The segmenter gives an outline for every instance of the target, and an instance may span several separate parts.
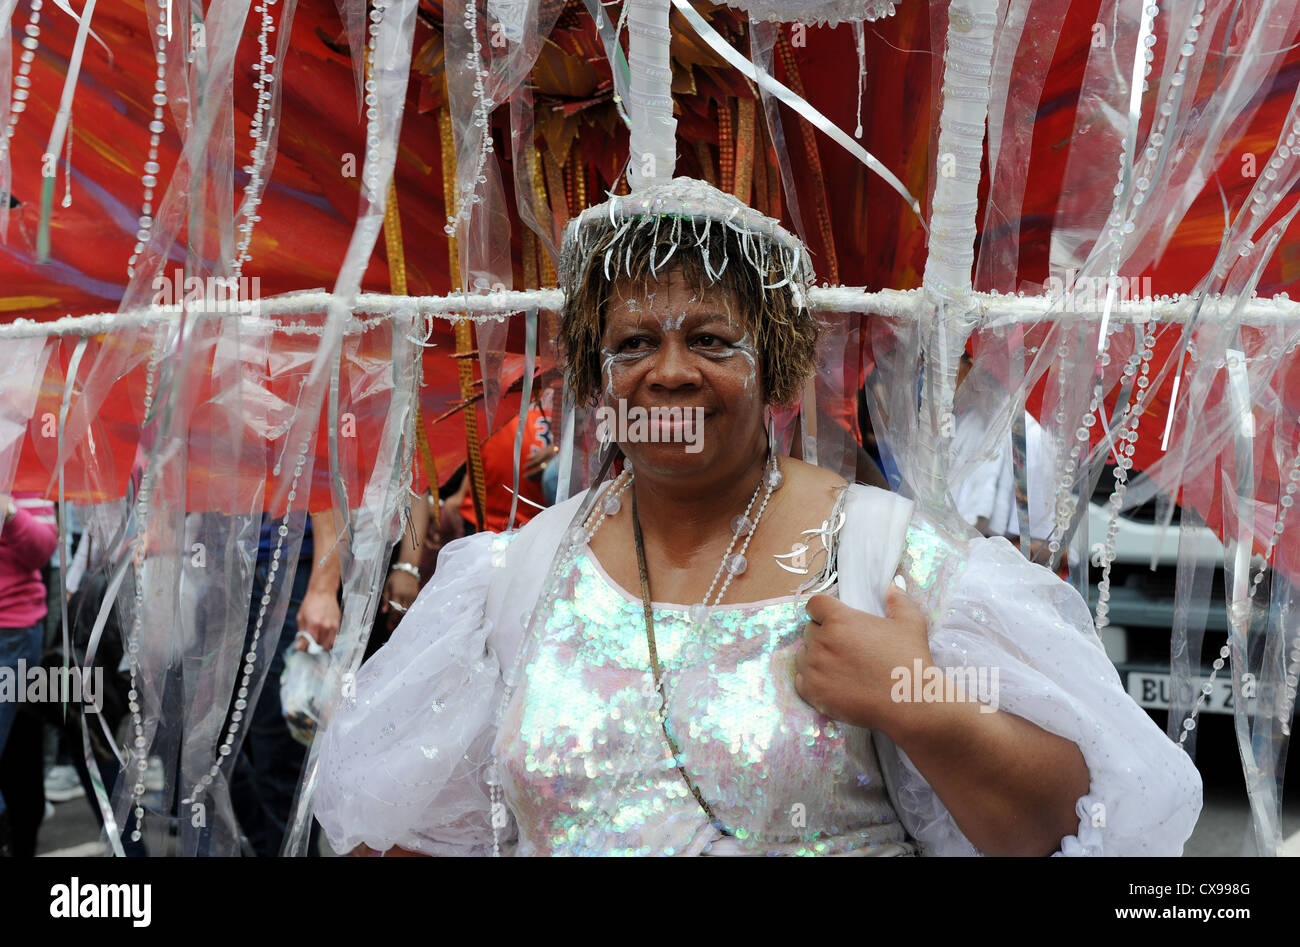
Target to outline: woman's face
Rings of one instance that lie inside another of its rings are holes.
[[[715,473],[750,462],[749,447],[762,438],[764,407],[757,353],[729,294],[715,290],[693,292],[677,270],[669,270],[646,295],[624,283],[616,285],[607,309],[602,346],[601,406],[598,410],[599,434],[616,441],[638,469],[676,476],[706,471]]]

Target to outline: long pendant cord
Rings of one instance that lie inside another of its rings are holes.
[[[632,518],[650,662],[661,704],[658,715],[662,730],[672,752],[678,769],[697,802],[708,817],[717,826],[721,826],[714,813],[683,764],[679,747],[667,726],[667,707],[654,630],[654,624],[642,530],[637,509],[636,488],[632,488]]]

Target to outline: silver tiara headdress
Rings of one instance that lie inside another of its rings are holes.
[[[797,307],[803,308],[814,273],[806,246],[774,220],[701,180],[683,177],[646,187],[627,195],[613,195],[605,203],[590,207],[571,220],[565,230],[560,265],[561,280],[566,288],[576,285],[588,265],[601,266],[606,280],[616,280],[621,272],[628,274],[635,238],[648,238],[652,244],[650,270],[655,277],[679,250],[699,252],[708,277],[717,281],[731,262],[726,246],[738,247],[744,263],[753,268],[766,292],[788,286]],[[657,255],[666,228],[667,238],[662,257]],[[714,242],[722,248],[720,261]],[[599,252],[599,259],[591,259],[593,252]]]
[[[719,0],[725,5],[746,11],[752,19],[774,22],[797,22],[806,25],[827,25],[833,27],[841,23],[874,21],[895,15],[898,0]]]

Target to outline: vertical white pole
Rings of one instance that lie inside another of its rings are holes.
[[[916,486],[922,498],[939,504],[945,491],[954,422],[952,413],[958,360],[973,326],[972,274],[982,150],[986,127],[998,0],[955,0],[950,4],[936,170],[930,241],[922,287],[930,310],[921,314],[927,377],[922,393],[920,449],[926,452],[921,465],[922,482]]]
[[[633,191],[672,179],[675,167],[676,129],[671,92],[672,75],[669,55],[671,38],[669,23],[670,0],[630,0],[628,14],[630,83],[628,109],[630,121],[630,162],[628,172],[630,186]]]

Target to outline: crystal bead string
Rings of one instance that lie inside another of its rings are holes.
[[[168,100],[166,74],[166,45],[168,30],[165,20],[171,0],[156,0],[156,6],[159,12],[159,22],[154,26],[156,76],[152,101],[154,107],[152,119],[148,126],[150,134],[148,151],[141,178],[143,188],[141,210],[137,223],[136,242],[127,265],[128,278],[134,276],[136,262],[151,237],[154,225],[153,208],[154,189],[157,185],[160,166],[157,159],[161,134],[165,128],[163,117]]]
[[[1128,220],[1121,212],[1121,203],[1125,190],[1127,156],[1137,143],[1123,139],[1106,236],[1111,248],[1108,275],[1117,276],[1122,254],[1124,237],[1135,229],[1133,221],[1139,207],[1145,202],[1150,181],[1147,175],[1160,152],[1158,145],[1164,142],[1164,130],[1172,113],[1172,104],[1167,101],[1158,108],[1157,128],[1148,139],[1149,143],[1141,158],[1141,170],[1135,167],[1134,191]],[[1114,302],[1108,293],[1100,334],[1093,394],[1088,408],[1076,433],[1077,444],[1069,451],[1073,462],[1066,465],[1067,475],[1060,485],[1059,495],[1069,495],[1068,502],[1057,505],[1059,518],[1063,505],[1069,512],[1063,522],[1058,518],[1057,528],[1063,537],[1073,516],[1075,502],[1070,489],[1081,458],[1091,440],[1091,432],[1100,414],[1105,410],[1103,392],[1104,369],[1110,363],[1109,344],[1116,327],[1110,319],[1110,308]],[[1111,545],[1118,528],[1118,511],[1114,506],[1117,497],[1113,492],[1110,501],[1113,514],[1108,522],[1107,537],[1102,553],[1105,587],[1099,593],[1098,627],[1104,627],[1108,598],[1110,557],[1105,554],[1106,545]],[[1142,89],[1147,90],[1154,60],[1154,21],[1160,12],[1159,5],[1153,2],[1143,12],[1153,23],[1144,36]],[[1135,359],[1130,359],[1121,380],[1121,391],[1136,369]],[[1116,486],[1121,501],[1124,489],[1117,469]],[[1129,405],[1117,406],[1117,412],[1128,409]],[[1171,81],[1169,97],[1177,88]],[[1178,67],[1185,70],[1185,56]],[[1057,541],[1053,553],[1060,548]],[[1088,502],[1086,497],[1077,502]]]
[[[740,516],[733,518],[733,545],[741,529],[747,530],[740,551],[735,556],[725,555],[723,561],[728,573],[723,585],[713,600],[712,607],[717,607],[722,601],[733,579],[747,571],[746,553],[773,493],[781,487],[785,478],[778,466],[775,453],[769,450],[768,461],[756,492],[763,489],[763,499],[753,519],[749,520],[749,508]],[[690,663],[704,642],[704,635],[700,634],[694,637],[695,652],[683,653],[680,660],[684,663]],[[702,614],[696,606],[690,610],[690,616],[697,626],[703,626],[707,621],[707,613]],[[664,691],[665,707],[671,697],[674,686],[665,680]]]
[[[1086,497],[1075,498],[1074,493],[1076,477],[1099,413],[1105,410],[1103,392],[1104,368],[1110,363],[1109,346],[1115,327],[1109,318],[1109,307],[1114,301],[1108,297],[1107,308],[1100,327],[1092,398],[1075,432],[1076,442],[1069,451],[1069,460],[1063,460],[1058,484],[1054,527],[1048,544],[1054,561],[1069,530],[1078,504],[1089,502]],[[1131,142],[1124,138],[1121,148],[1106,235],[1112,247],[1109,266],[1111,273],[1117,273],[1122,252],[1121,231],[1123,220],[1120,207],[1125,190],[1127,162]],[[1143,89],[1146,89],[1154,57],[1154,19],[1159,13],[1159,6],[1153,2],[1144,9],[1144,15],[1153,21],[1143,53],[1144,63]],[[1060,377],[1063,392],[1069,345],[1063,342],[1059,345],[1057,354],[1061,358]],[[1057,423],[1064,426],[1066,419],[1063,412],[1057,411]]]
[[[461,188],[460,198],[456,203],[455,213],[448,216],[444,231],[449,235],[454,234],[462,222],[468,218],[472,206],[481,202],[482,198],[477,192],[478,185],[485,184],[487,179],[484,173],[487,157],[493,150],[492,138],[488,125],[493,103],[486,93],[485,81],[491,73],[483,65],[481,53],[482,47],[478,37],[477,0],[466,0],[463,23],[471,45],[471,50],[465,57],[466,65],[474,72],[472,124],[479,134],[479,148],[473,173],[467,177]]]
[[[1070,451],[1071,461],[1065,461],[1067,437],[1066,425],[1067,417],[1064,411],[1065,390],[1070,348],[1066,341],[1058,345],[1056,355],[1058,360],[1056,370],[1059,404],[1055,414],[1056,428],[1059,433],[1055,440],[1055,456],[1061,459],[1061,475],[1056,492],[1056,502],[1054,510],[1054,524],[1049,543],[1050,559],[1055,562],[1073,512],[1072,498],[1069,487],[1073,479],[1072,471],[1077,462],[1078,452]]]
[[[1109,272],[1113,276],[1118,274],[1124,238],[1135,230],[1135,218],[1141,205],[1145,203],[1156,163],[1165,151],[1167,129],[1175,108],[1174,98],[1181,94],[1190,58],[1195,51],[1195,42],[1199,35],[1197,28],[1202,23],[1205,0],[1198,0],[1196,12],[1189,22],[1165,99],[1158,108],[1153,128],[1135,171],[1131,207],[1126,220],[1121,211],[1121,201],[1125,191],[1125,157],[1130,146],[1127,140],[1123,141],[1111,212],[1108,218],[1107,237],[1112,247]],[[1069,450],[1072,462],[1063,463],[1063,473],[1058,483],[1055,527],[1049,543],[1049,551],[1055,557],[1073,517],[1076,502],[1072,490],[1080,458],[1091,437],[1091,431],[1100,412],[1104,410],[1102,392],[1103,370],[1110,361],[1108,347],[1116,325],[1108,318],[1104,318],[1098,350],[1098,369],[1091,402],[1076,433],[1077,444]],[[1161,11],[1157,2],[1151,2],[1144,10],[1144,14],[1153,20],[1152,30],[1145,35],[1143,52],[1143,92],[1147,89],[1154,58],[1154,20]],[[1116,510],[1108,529],[1108,542],[1116,528]],[[1064,361],[1067,347],[1063,344],[1058,351]],[[1058,411],[1057,422],[1063,425],[1066,419]],[[1107,596],[1103,591],[1099,606],[1105,604]],[[1099,619],[1104,622],[1104,608]],[[1104,567],[1108,578],[1108,562]]]
[[[715,608],[720,603],[733,579],[747,570],[747,561],[745,555],[773,491],[781,485],[783,477],[776,465],[774,455],[770,451],[764,474],[743,513],[732,519],[733,536],[703,601],[691,607],[689,614],[695,625],[704,625],[708,619],[709,599],[718,580],[725,568],[727,577],[712,604]],[[767,489],[758,512],[751,521],[749,515],[765,484]],[[744,542],[739,552],[733,555],[732,551],[737,541],[743,534]]]
[[[1262,564],[1252,580],[1248,601],[1253,601],[1283,532],[1288,512],[1294,506],[1296,493],[1300,490],[1300,443],[1286,477],[1283,496],[1279,499],[1279,510]],[[1297,685],[1300,681],[1300,635],[1293,642],[1284,679],[1285,691],[1280,715],[1282,732],[1289,737],[1291,729],[1292,712],[1297,694]],[[1295,421],[1300,428],[1300,415]]]
[[[709,598],[725,565],[729,575],[714,599],[714,606],[721,601],[733,578],[746,570],[745,554],[773,492],[781,486],[784,478],[770,450],[764,473],[744,513],[732,519],[733,536],[705,599]],[[568,571],[582,546],[591,540],[607,516],[615,515],[621,510],[621,497],[632,484],[633,476],[629,466],[607,489],[608,494],[588,516],[586,523],[571,530],[565,552],[554,573],[560,575]],[[500,830],[505,824],[505,805],[500,785],[499,762],[494,758],[485,775],[490,797],[494,857],[500,854]],[[513,694],[523,662],[526,643],[522,641],[514,665],[504,677],[505,689],[495,717],[495,724],[499,728]],[[546,598],[532,615],[546,615],[558,592],[558,582],[551,582]],[[671,696],[665,681],[664,695],[655,722],[661,723]],[[689,610],[691,620],[699,627],[707,620],[707,611],[702,619],[696,605]],[[748,519],[759,493],[765,489],[763,501],[753,520]],[[743,529],[746,537],[739,553],[733,556],[732,551]],[[630,780],[625,778],[607,792],[617,794]],[[502,554],[493,558],[493,565],[504,564]],[[702,644],[704,635],[698,634],[695,643],[697,648]],[[530,613],[522,617],[522,623],[527,629]]]
[[[1194,54],[1206,4],[1205,0],[1198,0],[1195,12],[1184,35],[1183,43],[1179,49],[1179,57],[1164,100],[1157,108],[1152,129],[1141,157],[1142,166],[1135,179],[1131,210],[1121,229],[1124,235],[1132,233],[1137,210],[1146,200],[1156,166],[1164,152],[1169,123],[1177,107],[1175,99],[1181,97],[1191,56]],[[1154,57],[1155,36],[1153,32],[1146,39],[1143,91],[1146,91]],[[1158,12],[1158,5],[1153,2],[1146,9],[1153,18]],[[1117,187],[1116,196],[1123,189]]]
[[[1285,355],[1293,354],[1300,346],[1300,332],[1298,332],[1296,339],[1288,344],[1284,350],[1281,346],[1272,346],[1267,350],[1254,355],[1243,356],[1243,360],[1246,365],[1256,364],[1262,361],[1277,361]],[[1188,341],[1187,346],[1187,353],[1190,360],[1194,363],[1200,364],[1202,360],[1193,342]],[[1220,357],[1213,364],[1217,370],[1222,371],[1227,365],[1226,358]]]
[[[1103,369],[1110,364],[1110,337],[1118,329],[1113,321],[1107,328],[1101,341],[1094,378],[1093,390],[1089,405],[1074,433],[1075,442],[1068,452],[1068,460],[1063,461],[1057,487],[1054,528],[1049,543],[1049,551],[1054,559],[1069,529],[1079,502],[1088,501],[1074,497],[1075,479],[1090,442],[1092,429],[1096,425],[1099,413],[1104,410]],[[1072,348],[1070,342],[1062,342],[1057,346],[1059,386],[1064,400],[1064,390]],[[1137,369],[1136,355],[1129,360],[1118,384],[1122,391]],[[1056,422],[1064,428],[1067,416],[1062,409],[1055,413]],[[1064,431],[1058,441],[1058,456],[1063,456],[1066,437]],[[1127,405],[1117,406],[1116,415],[1122,417]]]
[[[239,238],[231,268],[236,279],[241,275],[243,264],[251,259],[248,249],[256,223],[261,219],[257,212],[264,193],[264,182],[262,176],[270,143],[270,125],[275,119],[267,117],[273,97],[271,87],[275,79],[274,65],[276,57],[269,51],[269,36],[276,28],[269,9],[277,0],[261,0],[254,9],[261,17],[258,39],[259,57],[252,67],[257,76],[253,83],[258,96],[255,112],[250,121],[249,136],[252,142],[249,165],[244,168],[248,176],[238,214],[242,217],[239,228]]]
[[[1185,745],[1191,731],[1195,729],[1197,716],[1203,704],[1213,692],[1215,680],[1218,673],[1229,659],[1230,653],[1230,646],[1226,644],[1220,648],[1219,655],[1213,662],[1209,678],[1202,684],[1193,707],[1181,726],[1178,739],[1179,746]]]
[[[1175,97],[1180,95],[1190,58],[1194,53],[1205,6],[1204,0],[1199,0],[1194,14],[1189,22],[1165,99],[1160,105],[1133,184],[1135,189],[1128,218],[1119,226],[1118,202],[1123,192],[1122,182],[1115,187],[1116,206],[1112,210],[1108,235],[1115,247],[1110,274],[1117,273],[1119,253],[1123,238],[1135,230],[1134,221],[1151,185],[1151,177],[1162,154],[1169,122],[1175,110]],[[1109,500],[1107,532],[1100,551],[1102,575],[1099,582],[1095,621],[1098,631],[1108,625],[1111,568],[1115,557],[1119,516],[1138,435],[1137,430],[1142,412],[1130,402],[1122,424],[1120,452],[1115,473],[1115,485]],[[1154,345],[1153,325],[1149,322],[1143,329],[1145,344],[1141,351],[1141,369],[1133,396],[1140,405],[1149,385],[1150,362]],[[1185,742],[1201,705],[1213,687],[1213,676],[1204,685],[1192,712],[1184,722],[1179,743]],[[1154,58],[1155,36],[1151,34],[1145,38],[1144,91]],[[1100,409],[1099,385],[1095,388],[1091,411],[1085,419],[1090,430]],[[1216,673],[1228,656],[1229,650],[1225,645],[1213,669]],[[1136,354],[1126,366],[1124,382],[1130,377]],[[1160,11],[1154,2],[1144,12],[1153,17]],[[1102,368],[1109,361],[1104,352],[1100,357]]]
[[[1152,326],[1148,323],[1143,332],[1144,344],[1140,351],[1131,356],[1126,365],[1122,385],[1136,372],[1136,404],[1131,400],[1125,407],[1127,412],[1119,423],[1120,430],[1117,435],[1119,455],[1114,476],[1114,487],[1108,502],[1108,520],[1106,536],[1101,551],[1102,576],[1098,584],[1098,603],[1096,609],[1096,627],[1099,631],[1108,624],[1110,580],[1111,569],[1116,553],[1115,543],[1118,533],[1120,511],[1127,488],[1128,471],[1132,467],[1142,412],[1141,405],[1142,398],[1150,384],[1149,375],[1155,342]],[[1140,361],[1140,372],[1136,368]]]
[[[1108,237],[1115,246],[1117,256],[1124,240],[1135,231],[1135,221],[1141,207],[1145,203],[1153,180],[1162,169],[1174,141],[1167,139],[1169,124],[1180,102],[1190,59],[1195,52],[1207,0],[1197,0],[1196,7],[1185,31],[1177,62],[1163,100],[1158,107],[1140,161],[1140,166],[1135,162],[1134,190],[1127,219],[1119,224],[1118,205],[1123,189],[1122,183],[1116,185],[1115,192],[1116,201],[1109,222]],[[1156,42],[1154,28],[1145,37],[1144,61],[1143,92],[1148,92]],[[1145,9],[1145,13],[1154,19],[1161,10],[1154,0]],[[1175,407],[1171,400],[1168,413],[1171,418]],[[1117,275],[1116,262],[1110,269],[1111,275]],[[1168,44],[1172,50],[1174,39],[1171,34]],[[1178,396],[1176,386],[1172,397]]]
[[[737,528],[749,528],[739,554],[739,563],[728,554],[723,557],[723,564],[738,564],[740,570],[733,572],[729,567],[727,578],[714,600],[714,606],[720,603],[734,577],[744,572],[746,565],[744,556],[773,493],[783,482],[783,476],[776,464],[775,454],[769,450],[768,460],[754,496],[764,489],[763,500],[753,520],[749,520],[748,515],[753,504],[753,498],[743,515],[733,518],[733,547],[737,537]],[[654,720],[661,733],[677,686],[665,675],[661,680],[662,690],[655,690],[653,674],[647,671],[645,697],[658,697]],[[690,640],[690,647],[679,655],[679,663],[684,666],[696,663],[707,636],[703,632],[708,620],[707,611],[701,616],[698,606],[693,606],[688,612],[697,632]],[[621,799],[636,773],[635,769],[628,767],[629,773],[607,790],[603,798]],[[589,840],[597,832],[596,826],[589,828]]]
[[[30,92],[31,83],[30,74],[41,31],[39,23],[43,0],[31,0],[28,19],[24,29],[25,35],[21,41],[22,50],[19,65],[13,81],[13,87],[10,94],[10,110],[7,118],[3,136],[0,140],[0,165],[8,159],[11,140],[14,136],[21,114],[25,111]],[[4,207],[0,212],[7,216],[9,194],[0,194]]]
[[[387,5],[386,0],[374,0],[369,16],[368,35],[369,33],[366,77],[364,84],[367,126],[367,154],[376,156],[380,145],[379,112],[376,80],[374,76],[376,61],[377,42]],[[371,205],[381,205],[385,198],[379,194],[378,169],[379,160],[367,160],[365,164],[364,181],[367,199]]]
[[[287,497],[288,508],[276,531],[275,545],[273,549],[266,584],[259,602],[259,609],[247,653],[243,655],[244,663],[232,710],[214,762],[193,787],[188,797],[180,801],[185,805],[194,805],[218,776],[222,763],[233,755],[235,742],[247,707],[252,676],[256,669],[257,651],[281,563],[285,539],[289,531],[288,525],[300,478],[304,469],[310,444],[305,441],[298,445],[298,453],[295,463],[294,474]],[[273,475],[278,478],[281,471],[281,465],[278,461],[273,470]],[[272,681],[269,686],[279,686]]]
[[[133,777],[130,798],[135,817],[135,826],[131,834],[133,842],[142,839],[144,812],[145,774],[148,767],[147,745],[138,687],[139,673],[139,653],[143,622],[144,600],[144,568],[147,554],[148,499],[152,482],[152,464],[145,458],[135,510],[137,533],[133,552],[134,596],[135,606],[130,633],[127,638],[127,659],[129,678],[128,705],[134,737],[129,755],[135,762],[136,773],[124,772],[122,776],[123,784]],[[155,330],[153,346],[147,364],[143,404],[146,425],[151,414],[157,370],[168,333],[167,329]]]
[[[1300,133],[1300,116],[1297,112],[1300,102],[1294,101],[1286,119],[1291,123],[1288,131],[1284,122],[1285,139],[1280,137],[1264,170],[1256,182],[1248,210],[1253,222],[1245,228],[1245,233],[1254,233],[1269,215],[1275,210],[1291,188],[1280,186],[1270,192],[1266,182],[1275,182],[1288,161],[1294,162],[1300,155],[1296,148],[1297,138]],[[1248,255],[1254,247],[1253,241],[1245,235],[1238,246],[1237,256],[1244,257]],[[1229,267],[1225,259],[1215,273],[1221,278],[1226,278]]]

